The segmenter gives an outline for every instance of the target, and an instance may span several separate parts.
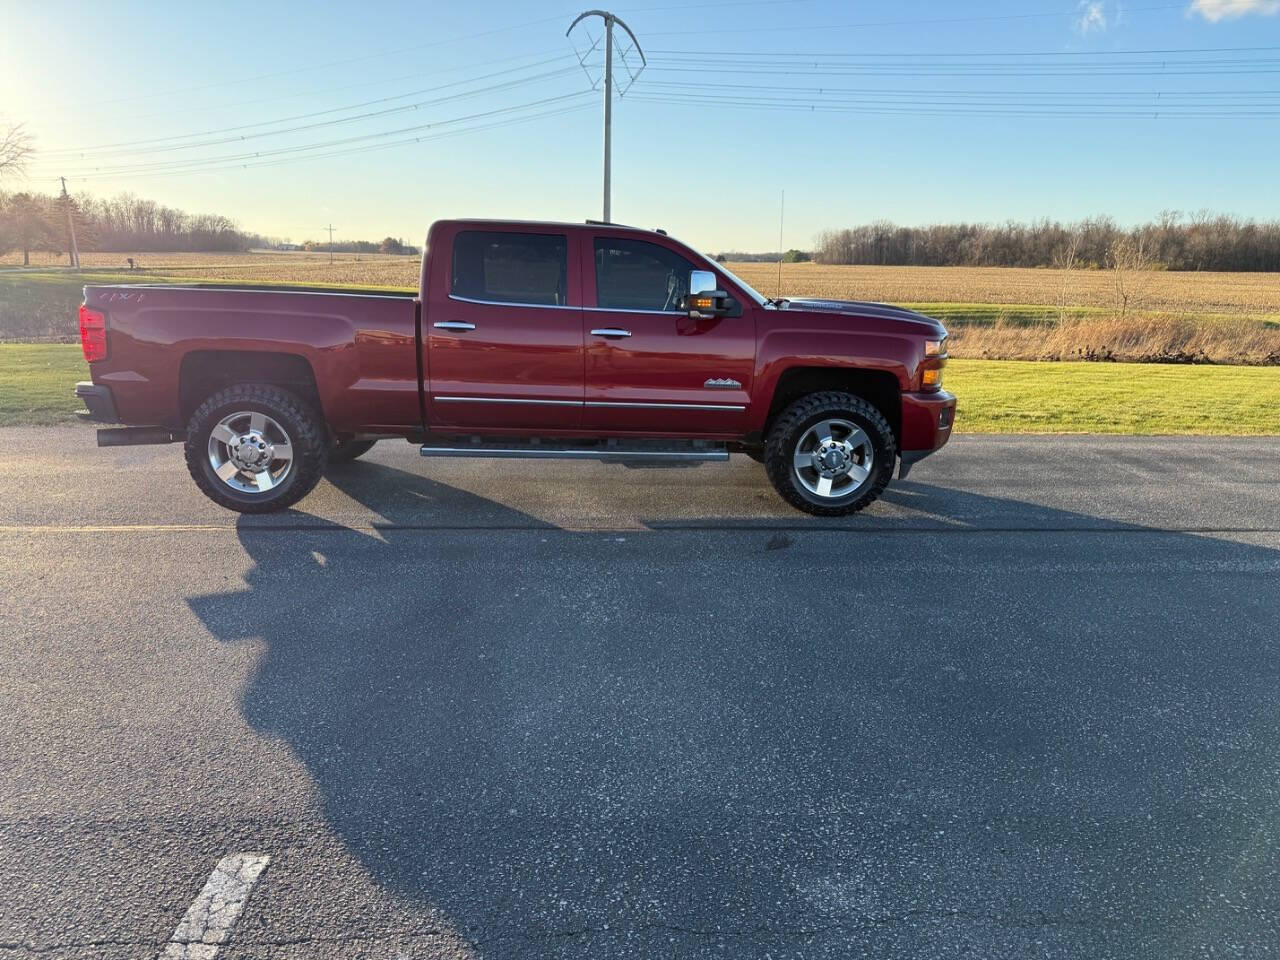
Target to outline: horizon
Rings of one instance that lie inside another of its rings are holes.
[[[613,220],[667,230],[702,250],[778,251],[780,200],[786,190],[782,249],[809,249],[820,232],[886,220],[907,228],[947,223],[1072,222],[1104,215],[1129,228],[1171,209],[1264,221],[1280,219],[1280,192],[1260,158],[1276,154],[1280,94],[1267,83],[1280,61],[1278,0],[1196,0],[1132,7],[1105,0],[1036,4],[983,0],[963,8],[934,2],[837,4],[823,0],[726,0],[686,5],[641,3],[612,7],[634,30],[650,61],[632,88],[614,103]],[[37,148],[26,179],[4,183],[5,191],[58,192],[56,177],[66,172],[70,191],[108,198],[124,191],[193,213],[223,213],[247,232],[297,243],[320,240],[321,224],[336,223],[335,242],[399,237],[418,246],[433,219],[482,216],[570,221],[599,218],[601,131],[598,56],[576,57],[600,32],[589,21],[564,38],[575,10],[504,2],[460,10],[448,5],[398,5],[356,21],[323,3],[303,20],[294,11],[235,4],[223,17],[141,3],[104,9],[75,3],[31,9],[10,2],[7,15],[24,26],[0,36],[0,50],[14,71],[0,117],[27,125]],[[65,56],[65,20],[75,21],[83,55]],[[395,145],[401,129],[422,141]]]

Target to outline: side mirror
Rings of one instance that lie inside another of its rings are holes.
[[[689,292],[690,296],[714,292],[717,287],[717,281],[714,273],[706,270],[692,270],[690,275]]]
[[[691,319],[712,319],[727,315],[730,309],[730,299],[725,291],[718,289],[716,276],[712,271],[694,270],[690,273],[689,293],[684,299],[684,306]]]

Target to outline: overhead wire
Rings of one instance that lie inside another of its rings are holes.
[[[481,77],[336,108],[283,118],[198,133],[124,142],[85,148],[67,148],[61,151],[50,151],[37,156],[37,161],[43,157],[74,159],[87,157],[125,155],[138,152],[161,153],[288,134],[403,113],[442,103],[479,96],[577,72],[575,67],[566,67],[450,95],[368,112],[295,126],[222,137],[217,139],[179,143],[170,142],[180,139],[254,129],[345,111],[473,82]],[[510,72],[501,70],[490,77]],[[146,151],[137,150],[137,146],[146,146]]]
[[[572,93],[538,99],[530,102],[502,107],[463,116],[400,128],[317,143],[310,143],[239,154],[177,160],[165,160],[116,165],[90,166],[64,172],[68,179],[102,179],[127,173],[160,172],[179,169],[194,170],[225,164],[236,166],[262,158],[295,154],[358,143],[501,115],[546,104],[561,103],[590,96],[590,91],[578,91]]]

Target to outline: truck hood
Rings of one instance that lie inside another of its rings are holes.
[[[777,308],[784,311],[797,311],[831,313],[863,317],[871,317],[895,320],[919,326],[921,333],[945,334],[945,329],[939,321],[920,313],[888,304],[857,301],[845,301],[815,298],[795,298],[786,300]]]

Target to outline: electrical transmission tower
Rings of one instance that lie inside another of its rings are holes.
[[[336,228],[331,224],[320,229],[327,229],[329,236],[329,263],[333,264],[333,233]]]
[[[637,39],[627,24],[610,12],[596,9],[583,12],[573,21],[565,35],[570,35],[575,27],[586,18],[597,16],[602,19],[604,26],[603,36],[605,52],[603,76],[604,105],[603,118],[603,222],[611,222],[611,142],[614,45],[613,40],[613,28],[615,23],[623,29],[630,38],[634,51],[640,55],[641,68],[633,72],[626,59],[630,51],[620,51],[619,57],[628,75],[628,82],[618,93],[623,97],[647,63]],[[587,59],[600,43],[600,39],[594,39],[586,53],[579,55],[580,62],[591,80],[591,74],[587,67]],[[593,79],[592,88],[597,84]]]

